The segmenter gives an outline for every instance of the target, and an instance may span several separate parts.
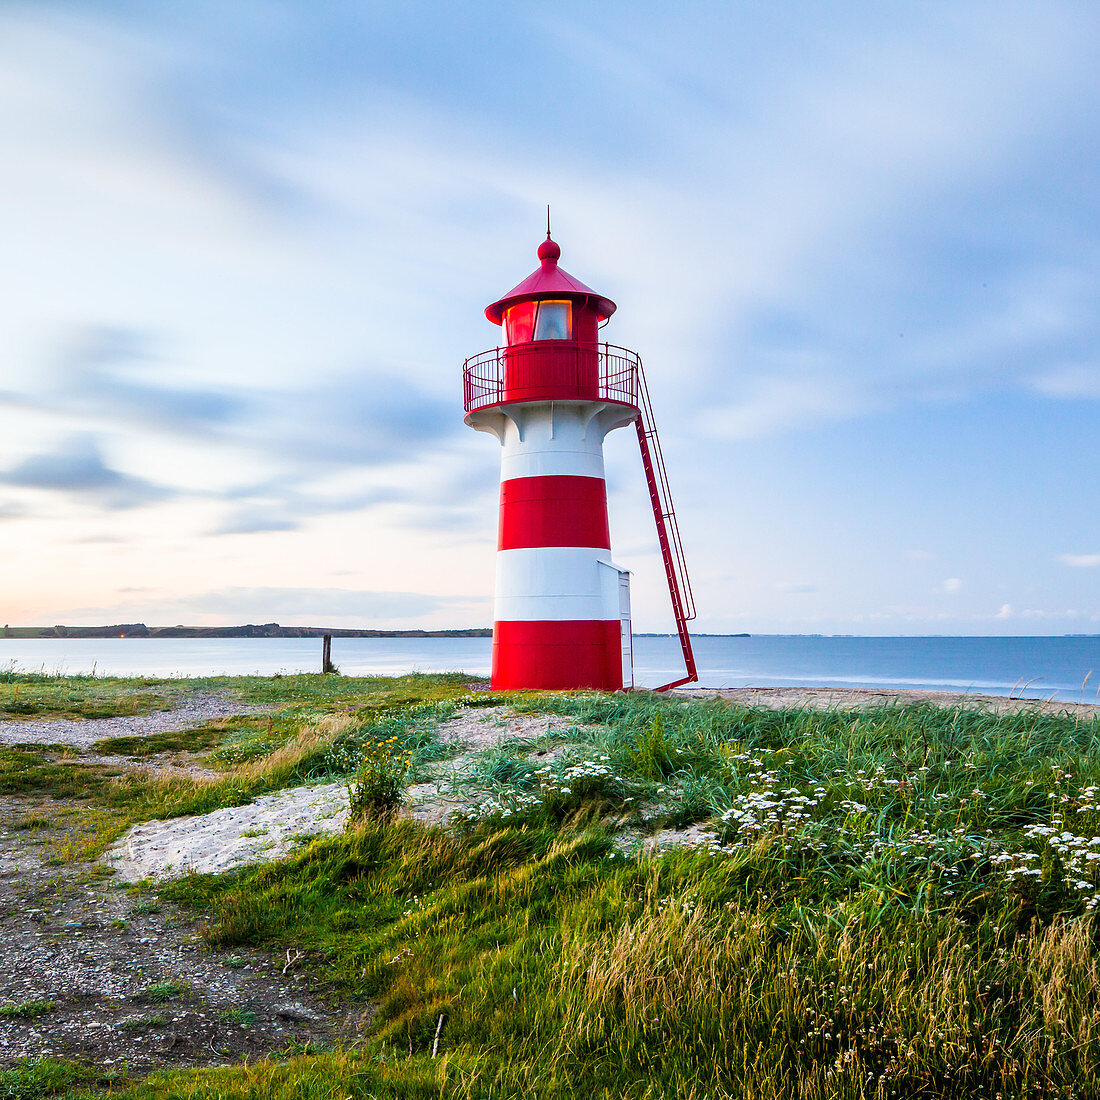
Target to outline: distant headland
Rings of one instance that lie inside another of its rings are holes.
[[[148,627],[144,622],[101,626],[14,627],[5,625],[0,632],[0,637],[19,639],[93,638],[297,638],[330,636],[335,637],[388,638],[471,638],[492,637],[491,628],[477,628],[446,630],[405,629],[399,630],[289,626],[273,623],[230,626],[184,626]]]

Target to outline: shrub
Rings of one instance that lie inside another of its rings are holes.
[[[383,819],[391,816],[400,802],[406,788],[413,757],[411,751],[400,749],[397,736],[384,740],[373,740],[365,742],[357,765],[348,782],[349,800],[349,822],[364,819]]]

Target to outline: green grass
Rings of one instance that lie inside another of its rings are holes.
[[[170,707],[177,691],[176,682],[151,679],[128,679],[90,675],[73,676],[56,673],[18,671],[10,667],[0,670],[0,720],[25,718],[56,717],[81,719],[143,714]]]
[[[300,951],[350,1015],[376,1008],[370,1037],[362,1049],[309,1052],[296,1048],[248,1065],[161,1073],[111,1093],[131,1100],[338,1097],[752,1098],[762,1100],[915,1097],[1100,1097],[1100,858],[1100,722],[1032,712],[1000,717],[962,708],[890,707],[861,712],[752,710],[714,702],[584,694],[523,697],[517,705],[573,719],[572,746],[558,756],[533,757],[562,739],[557,735],[484,755],[469,778],[481,806],[450,832],[398,819],[366,821],[340,836],[317,839],[284,861],[222,876],[194,876],[162,886],[160,896],[210,915],[205,934],[212,948]],[[427,762],[443,753],[433,726],[466,697],[465,680],[422,680],[418,683],[376,682],[353,699],[346,684],[317,688],[332,697],[283,698],[278,711],[227,727],[219,749],[226,772],[213,791],[341,774],[363,746],[384,741]],[[618,840],[695,822],[709,830],[702,846],[639,859],[622,855]],[[112,783],[87,795],[92,802],[112,798]],[[145,791],[142,809],[167,800]]]
[[[122,1080],[114,1074],[95,1071],[75,1064],[47,1059],[27,1059],[7,1068],[0,1068],[0,1099],[5,1100],[43,1100],[54,1097],[72,1097],[89,1094],[82,1089],[78,1092],[78,1086],[105,1086]]]
[[[130,1017],[118,1022],[115,1026],[122,1031],[143,1032],[152,1028],[157,1028],[165,1026],[167,1022],[165,1017],[157,1015],[146,1015],[142,1016]]]
[[[186,984],[178,981],[167,981],[149,984],[144,993],[144,998],[154,1003],[166,1003],[172,1000],[178,999],[186,993],[188,988]]]
[[[204,726],[194,729],[156,733],[143,736],[128,736],[100,739],[93,744],[94,751],[101,754],[123,755],[135,758],[147,758],[166,753],[188,752],[197,753],[222,745],[226,723]]]
[[[257,1016],[255,1012],[239,1008],[231,1008],[217,1011],[217,1017],[224,1022],[232,1023],[247,1027],[251,1026],[256,1022]]]
[[[526,704],[576,717],[583,748],[546,766],[516,753],[489,755],[478,774],[486,792],[519,808],[471,820],[461,837],[398,822],[367,824],[350,834],[317,842],[287,862],[227,878],[191,879],[168,888],[169,896],[214,912],[208,937],[217,945],[291,946],[310,953],[323,973],[353,1004],[373,1000],[379,1014],[370,1049],[302,1062],[301,1096],[343,1076],[353,1096],[630,1097],[1094,1096],[1100,1068],[1100,969],[1090,902],[1099,885],[1066,873],[1075,856],[1027,829],[1060,818],[1077,836],[1100,836],[1100,812],[1085,792],[1100,771],[1097,724],[1037,714],[1001,717],[916,706],[866,712],[770,712],[648,698],[562,696]],[[711,821],[713,843],[640,862],[616,855],[608,829],[621,820],[656,829],[686,816]],[[278,1094],[281,1070],[273,1064],[225,1095]],[[180,1096],[205,1096],[200,1076],[172,1078]],[[441,1015],[444,1058],[431,1060],[431,1044]]]
[[[136,683],[163,685],[168,696],[179,692],[183,683],[200,690],[220,690],[248,701],[273,705],[271,713],[238,716],[194,730],[143,738],[117,738],[97,742],[97,751],[149,757],[161,752],[206,750],[202,761],[223,773],[219,778],[159,777],[81,761],[64,745],[0,745],[0,793],[82,800],[90,805],[89,819],[99,823],[94,840],[84,835],[55,854],[55,863],[94,858],[134,822],[208,812],[245,803],[258,795],[301,784],[342,778],[355,769],[364,745],[375,738],[396,738],[412,755],[411,777],[420,773],[427,762],[445,753],[434,735],[436,725],[470,697],[469,678],[462,675],[351,678],[318,675],[266,678],[215,678],[190,681],[118,681],[119,686]],[[71,695],[74,707],[103,683],[96,677],[77,677],[54,685]]]
[[[46,1000],[29,1000],[20,1003],[0,1005],[0,1017],[24,1019],[33,1019],[46,1014],[54,1008],[54,1002]]]
[[[311,709],[329,713],[344,705],[355,707],[372,695],[392,703],[429,701],[466,692],[478,682],[465,674],[413,674],[401,677],[353,677],[313,674],[266,677],[199,677],[186,679],[124,678],[84,674],[73,675],[40,671],[23,671],[10,666],[0,670],[0,719],[53,717],[92,718],[136,715],[169,708],[185,693],[222,691],[247,703],[291,708],[296,714]]]

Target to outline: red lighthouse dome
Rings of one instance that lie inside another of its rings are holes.
[[[487,307],[485,313],[488,319],[497,324],[504,324],[507,312],[516,305],[545,299],[562,299],[570,302],[577,310],[579,323],[574,328],[574,339],[596,339],[596,327],[584,323],[590,317],[597,324],[610,317],[616,310],[615,303],[586,286],[558,265],[562,249],[548,234],[536,251],[541,266],[500,299]]]

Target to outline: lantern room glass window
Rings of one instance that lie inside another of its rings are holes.
[[[536,303],[526,302],[514,306],[506,310],[504,319],[505,323],[505,337],[508,346],[526,343],[532,341],[535,323]]]
[[[571,303],[567,301],[544,301],[539,303],[534,334],[534,340],[565,340],[570,338]]]
[[[506,310],[504,316],[505,340],[508,346],[543,340],[569,340],[571,335],[571,303],[567,301],[520,302]]]

